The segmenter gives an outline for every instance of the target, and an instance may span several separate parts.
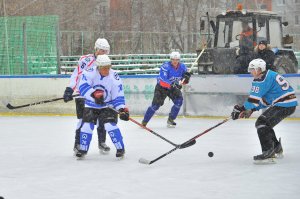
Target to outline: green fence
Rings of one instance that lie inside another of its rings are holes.
[[[29,16],[25,17],[0,17],[0,74],[5,75],[32,74],[47,74],[56,73],[58,64],[57,53],[57,41],[58,21],[58,16]]]

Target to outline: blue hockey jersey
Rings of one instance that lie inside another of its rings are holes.
[[[159,84],[163,87],[169,89],[173,83],[179,83],[179,81],[183,78],[184,74],[187,70],[187,68],[185,65],[185,64],[179,62],[179,65],[176,70],[172,65],[170,60],[167,62],[166,62],[161,66],[159,75],[157,79],[158,83]]]
[[[262,78],[258,79],[254,79],[252,83],[252,87],[248,99],[244,104],[245,110],[253,109],[257,110],[270,106],[291,107],[299,105],[298,104],[294,89],[290,85],[288,81],[283,77],[277,73],[269,69],[266,74]]]

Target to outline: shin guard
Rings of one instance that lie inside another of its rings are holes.
[[[92,133],[94,128],[94,124],[92,123],[84,123],[81,129],[80,134],[80,150],[85,151],[87,152],[89,148],[92,137]]]
[[[112,141],[114,144],[117,150],[118,149],[124,149],[123,137],[122,136],[120,130],[115,123],[107,123],[104,125],[106,130],[110,136]]]

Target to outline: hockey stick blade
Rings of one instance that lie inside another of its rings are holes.
[[[189,147],[195,144],[196,144],[196,140],[191,140],[193,141],[190,141],[181,145],[180,145],[179,149],[181,149]]]
[[[139,161],[139,163],[144,164],[148,164],[149,166],[150,162],[150,161],[146,159],[142,158],[140,158]]]
[[[15,109],[15,107],[14,107],[9,103],[7,103],[6,107],[9,109]]]

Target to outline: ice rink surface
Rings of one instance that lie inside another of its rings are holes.
[[[78,161],[73,157],[74,130],[76,123],[76,117],[24,116],[15,117],[0,117],[0,195],[7,199],[72,199],[76,198],[95,199],[193,199],[225,199],[272,199],[281,198],[300,199],[300,120],[285,120],[275,127],[277,137],[282,137],[282,141],[285,157],[272,165],[254,165],[251,157],[260,153],[260,146],[254,125],[255,119],[231,121],[227,122],[199,138],[194,146],[184,149],[179,149],[151,165],[145,165],[138,163],[138,159],[142,157],[151,160],[172,149],[172,146],[154,135],[142,129],[132,122],[119,122],[126,148],[126,158],[120,161],[115,159],[115,148],[107,135],[107,143],[112,149],[109,155],[98,154],[96,141],[98,136],[94,132],[93,141],[88,154],[85,160]],[[166,118],[153,118],[148,127],[175,143],[181,143],[222,121],[224,119],[205,119],[177,118],[177,128],[169,130],[166,126]],[[211,159],[207,154],[211,151],[215,153]],[[134,118],[140,122],[142,118]]]

